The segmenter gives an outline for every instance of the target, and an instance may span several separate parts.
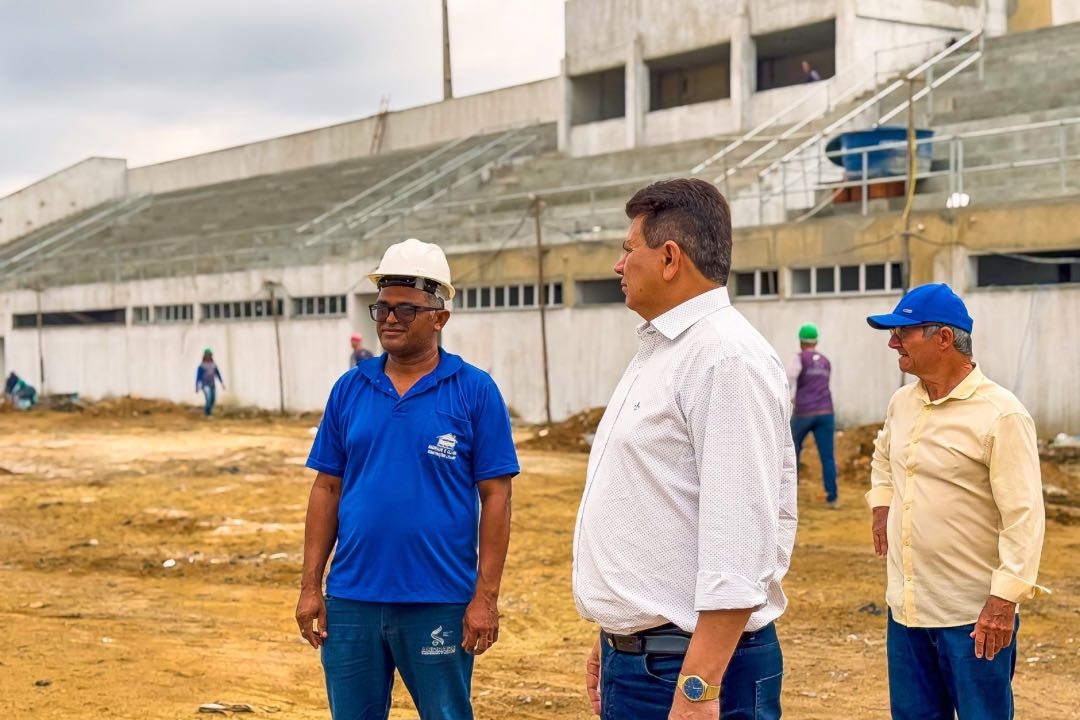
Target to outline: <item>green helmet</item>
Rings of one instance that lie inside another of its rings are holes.
[[[800,340],[806,342],[817,341],[819,335],[817,326],[812,323],[805,323],[799,328],[798,335]]]
[[[204,355],[208,354],[212,354],[212,349],[209,347],[205,347],[203,353]]]

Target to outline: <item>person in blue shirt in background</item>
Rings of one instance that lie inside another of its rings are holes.
[[[222,389],[226,388],[220,370],[213,359],[211,348],[207,347],[203,353],[203,358],[196,370],[196,392],[203,392],[205,399],[204,415],[210,418],[216,399],[216,381],[220,381]]]
[[[498,595],[509,540],[511,479],[520,472],[507,407],[491,376],[438,347],[438,334],[451,318],[444,301],[454,298],[448,263],[440,247],[410,238],[389,248],[371,279],[380,291],[370,310],[384,354],[359,363],[335,382],[306,465],[317,472],[307,508],[303,570],[296,617],[302,636],[315,648],[320,648],[332,717],[342,720],[385,720],[389,715],[394,669],[398,670],[423,720],[470,720],[473,657],[486,651],[499,637]],[[332,549],[335,553],[323,593],[323,575]]]

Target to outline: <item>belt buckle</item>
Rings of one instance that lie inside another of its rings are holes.
[[[642,653],[643,639],[635,635],[611,635],[609,637],[611,646],[617,651],[627,653],[638,654]]]

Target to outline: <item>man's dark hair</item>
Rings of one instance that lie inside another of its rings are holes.
[[[656,182],[638,191],[626,204],[625,211],[630,220],[644,215],[642,228],[646,244],[654,249],[670,239],[676,243],[705,277],[722,285],[727,284],[731,264],[732,236],[730,210],[726,200],[714,185],[701,179],[673,179]]]

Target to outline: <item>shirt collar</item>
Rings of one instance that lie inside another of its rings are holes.
[[[719,287],[694,297],[667,311],[654,319],[639,326],[639,334],[647,329],[650,325],[658,331],[669,340],[673,340],[706,316],[731,305],[729,295],[726,287]]]
[[[967,376],[945,396],[934,401],[930,400],[929,395],[924,384],[921,380],[916,383],[916,394],[925,404],[941,404],[948,400],[965,400],[971,397],[985,378],[977,363]]]
[[[464,363],[461,357],[447,352],[440,346],[439,351],[439,363],[433,372],[429,374],[436,383],[454,374],[461,369]],[[385,351],[381,356],[362,362],[358,366],[358,371],[374,383],[381,376],[385,376],[385,368],[388,355]]]

